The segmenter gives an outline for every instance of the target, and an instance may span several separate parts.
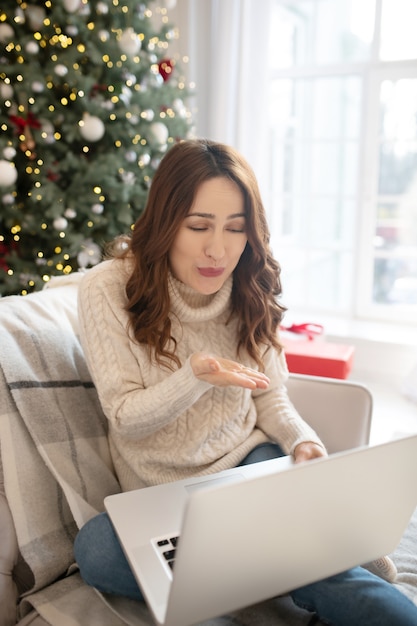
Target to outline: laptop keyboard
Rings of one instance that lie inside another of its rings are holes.
[[[168,566],[172,570],[174,566],[177,544],[178,546],[179,536],[171,536],[155,539],[154,544],[157,549],[163,560]]]

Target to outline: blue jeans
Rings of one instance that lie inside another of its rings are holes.
[[[317,615],[322,622],[336,626],[417,626],[417,607],[403,594],[390,584],[359,566],[339,574],[292,591],[291,596],[296,605]],[[102,592],[120,595],[143,601],[143,597],[121,548],[110,521],[106,513],[102,513],[91,519],[79,532],[74,543],[74,551],[81,575],[85,582]],[[283,454],[279,446],[272,444],[262,444],[256,448],[242,461],[241,465],[277,457]]]

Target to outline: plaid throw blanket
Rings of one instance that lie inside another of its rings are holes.
[[[67,282],[64,287],[50,289],[26,297],[14,296],[0,300],[0,389],[1,397],[0,438],[5,490],[13,517],[21,553],[32,572],[34,583],[30,593],[39,591],[67,574],[73,563],[73,541],[79,527],[103,508],[103,497],[121,490],[114,475],[106,438],[106,421],[101,411],[93,384],[90,378],[76,333],[76,291],[78,278]]]
[[[153,623],[144,604],[117,597],[104,597],[83,583],[73,562],[73,542],[79,527],[103,508],[103,497],[120,489],[114,475],[106,437],[106,424],[77,338],[76,295],[80,274],[66,279],[55,279],[49,289],[25,297],[15,296],[0,299],[0,439],[5,489],[16,529],[20,551],[33,575],[33,585],[20,605],[21,617],[35,608],[46,622],[54,626],[149,626]],[[293,606],[289,598],[281,598],[223,617],[207,621],[205,626],[284,626],[301,626],[308,623],[309,615]]]

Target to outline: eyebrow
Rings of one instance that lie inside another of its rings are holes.
[[[190,213],[185,217],[202,217],[211,219],[215,219],[216,216],[214,214],[201,212],[192,212],[194,213]],[[232,214],[228,216],[227,217],[228,220],[238,218],[244,218],[246,217],[245,213],[240,213]]]

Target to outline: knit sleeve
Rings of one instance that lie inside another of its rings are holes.
[[[304,442],[314,442],[324,446],[317,434],[301,417],[289,399],[286,387],[286,382],[288,374],[284,353],[279,354],[271,348],[265,355],[265,373],[270,379],[270,384],[267,390],[254,392],[253,396],[257,412],[257,426],[272,440],[278,443],[287,454],[292,454],[297,445]]]
[[[144,367],[149,371],[152,367],[146,349],[137,344],[133,345],[128,333],[128,315],[124,309],[125,299],[124,291],[125,277],[120,275],[120,270],[115,270],[114,264],[121,261],[110,261],[102,264],[87,273],[80,285],[78,302],[80,337],[92,378],[97,390],[104,413],[111,423],[112,428],[128,439],[141,439],[169,424],[196,402],[199,398],[211,385],[195,378],[188,359],[181,368],[173,372],[167,370],[163,376],[155,364],[155,384],[145,387],[143,377]]]

